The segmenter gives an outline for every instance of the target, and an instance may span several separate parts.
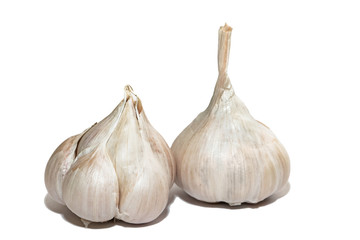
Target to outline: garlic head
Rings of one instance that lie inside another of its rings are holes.
[[[285,149],[268,127],[253,118],[242,101],[236,96],[227,73],[232,28],[225,24],[219,31],[218,68],[219,74],[212,98],[206,110],[198,115],[183,131],[175,140],[171,148],[177,165],[177,173],[175,182],[186,192],[196,199],[207,202],[225,202],[231,205],[239,205],[244,202],[255,203],[263,200],[282,188],[288,181],[290,169],[289,157]]]
[[[90,222],[103,222],[115,218],[134,224],[149,222],[157,218],[167,205],[170,189],[174,181],[175,175],[175,163],[170,149],[164,139],[151,125],[145,114],[140,100],[130,86],[126,86],[124,100],[104,119],[79,135],[71,137],[63,142],[55,151],[49,160],[45,172],[45,182],[49,195],[58,202],[64,204],[73,212],[81,218]]]

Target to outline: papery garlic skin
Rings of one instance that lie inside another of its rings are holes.
[[[226,25],[219,30],[219,50],[218,55],[219,75],[213,96],[207,109],[198,115],[196,119],[178,136],[171,147],[177,166],[176,184],[183,188],[185,192],[197,199],[207,202],[225,202],[231,205],[239,205],[244,202],[255,203],[263,200],[282,188],[288,181],[290,170],[289,157],[285,149],[277,139],[270,129],[253,118],[244,104],[235,94],[227,74],[227,70],[230,46],[231,28]]]
[[[60,145],[49,160],[45,173],[45,182],[50,196],[55,200],[68,206],[70,210],[83,219],[93,222],[103,222],[116,218],[131,223],[145,223],[156,219],[166,207],[169,195],[169,190],[174,182],[175,174],[175,163],[170,149],[163,138],[150,124],[143,110],[140,99],[134,94],[130,86],[125,86],[125,99],[114,109],[112,113],[100,122],[94,125],[83,133],[70,138]]]

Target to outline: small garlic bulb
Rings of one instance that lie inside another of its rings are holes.
[[[131,223],[145,223],[156,219],[166,207],[169,195],[169,190],[175,179],[175,164],[170,149],[165,141],[161,136],[150,124],[145,114],[140,100],[133,92],[131,86],[125,86],[125,99],[104,119],[79,135],[68,138],[55,150],[46,167],[45,176],[45,182],[49,195],[58,202],[64,204],[73,212],[85,221],[94,222],[103,222],[116,218]]]
[[[197,199],[207,202],[225,202],[231,205],[239,205],[244,202],[253,203],[259,202],[273,194],[287,183],[290,170],[289,158],[287,152],[268,127],[257,121],[251,116],[246,107],[235,94],[227,73],[227,69],[230,47],[230,40],[232,28],[225,24],[219,31],[218,67],[219,73],[213,96],[207,109],[196,117],[190,125],[186,127],[176,139],[171,147],[177,166],[176,184],[183,188],[185,192]]]

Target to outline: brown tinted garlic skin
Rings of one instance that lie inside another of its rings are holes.
[[[130,86],[125,86],[125,99],[113,110],[110,115],[81,134],[71,137],[63,142],[55,151],[49,160],[45,173],[45,182],[49,195],[56,201],[67,206],[73,212],[84,220],[92,222],[103,222],[116,218],[127,222],[136,224],[149,222],[157,218],[167,205],[170,189],[174,181],[175,175],[175,163],[168,145],[158,132],[151,126],[143,110],[140,99],[134,94]]]
[[[289,157],[285,149],[268,127],[253,118],[244,104],[235,94],[227,73],[230,46],[231,28],[226,25],[219,30],[219,40],[218,61],[219,75],[211,101],[206,110],[198,115],[196,119],[178,136],[171,147],[177,166],[176,184],[182,188],[190,195],[199,200],[207,202],[225,202],[231,205],[239,205],[244,202],[256,203],[270,196],[282,188],[288,181],[290,170]]]

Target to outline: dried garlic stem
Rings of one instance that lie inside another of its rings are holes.
[[[227,73],[227,69],[228,65],[230,50],[231,38],[232,28],[226,24],[224,26],[220,27],[219,33],[218,50],[218,66],[219,74],[226,73]]]

